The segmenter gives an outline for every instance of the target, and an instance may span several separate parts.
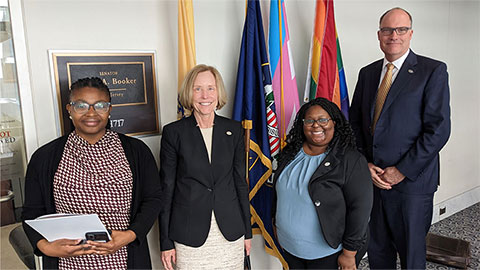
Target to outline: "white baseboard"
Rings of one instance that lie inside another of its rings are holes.
[[[434,205],[433,213],[432,224],[437,222],[454,214],[468,207],[480,202],[480,186],[475,188],[454,197]],[[440,215],[441,209],[446,211]]]

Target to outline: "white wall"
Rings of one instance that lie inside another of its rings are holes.
[[[442,60],[447,63],[450,76],[452,119],[452,134],[449,142],[442,152],[441,177],[442,184],[436,194],[435,202],[440,203],[480,186],[480,138],[479,125],[480,55],[480,1],[379,1],[336,0],[335,5],[336,20],[350,96],[352,96],[359,68],[382,57],[376,37],[379,16],[386,10],[395,6],[404,7],[412,13],[414,33],[411,47],[416,53]],[[38,145],[42,145],[57,137],[52,85],[47,49],[95,50],[155,50],[160,112],[162,126],[174,120],[176,113],[177,1],[133,0],[22,0],[23,6],[29,64],[31,79]],[[245,1],[194,0],[197,53],[197,62],[215,65],[224,77],[230,101],[219,113],[227,116],[231,115],[239,49],[244,19]],[[314,0],[287,0],[287,12],[299,91],[303,95],[314,12]],[[264,253],[260,238],[255,237],[252,261],[253,268],[259,269],[280,267],[277,261]],[[154,266],[160,267],[156,226],[150,237]],[[158,157],[160,136],[143,138]],[[268,34],[268,1],[262,1],[265,33]]]

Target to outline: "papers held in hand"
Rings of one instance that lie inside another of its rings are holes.
[[[97,214],[78,215],[74,214],[63,214],[53,214],[41,216],[33,220],[26,220],[25,222],[39,233],[47,240],[50,242],[60,239],[84,239],[87,232],[106,232],[108,236],[109,240],[111,240],[110,236],[107,230],[100,220]]]

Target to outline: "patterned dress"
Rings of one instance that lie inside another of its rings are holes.
[[[117,133],[107,130],[106,134],[95,144],[90,144],[73,131],[68,137],[60,163],[54,177],[53,189],[55,205],[57,213],[90,214],[96,213],[107,229],[114,230],[126,230],[130,222],[130,207],[132,199],[133,177],[131,170]],[[59,269],[127,269],[127,247],[125,246],[115,253],[106,256],[93,254],[89,255],[59,259]]]

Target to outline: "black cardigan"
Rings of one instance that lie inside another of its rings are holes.
[[[308,189],[311,200],[315,207],[326,242],[333,248],[337,248],[341,242],[343,247],[348,250],[357,251],[365,246],[367,238],[367,231],[368,223],[373,201],[373,185],[366,160],[356,149],[345,149],[338,146],[338,143],[333,143],[333,145],[325,158],[315,171],[309,182]],[[283,162],[279,164],[274,176],[274,186],[279,176],[288,163]],[[275,220],[276,204],[276,192],[274,192],[274,203],[272,208],[273,214],[272,216]],[[301,229],[300,223],[298,228]]]
[[[140,140],[119,134],[120,139],[133,175],[133,189],[129,229],[135,232],[137,238],[127,246],[128,257],[127,262],[128,269],[152,269],[151,264],[148,245],[146,236],[159,214],[161,197],[158,170],[153,156],[149,148]],[[56,213],[53,195],[53,178],[61,159],[68,135],[54,140],[38,149],[33,155],[27,167],[25,186],[25,202],[23,207],[22,220],[34,219],[42,215]],[[35,246],[43,237],[23,221],[24,229],[34,249],[35,254],[43,257],[43,269],[58,269],[58,258],[46,256]]]

